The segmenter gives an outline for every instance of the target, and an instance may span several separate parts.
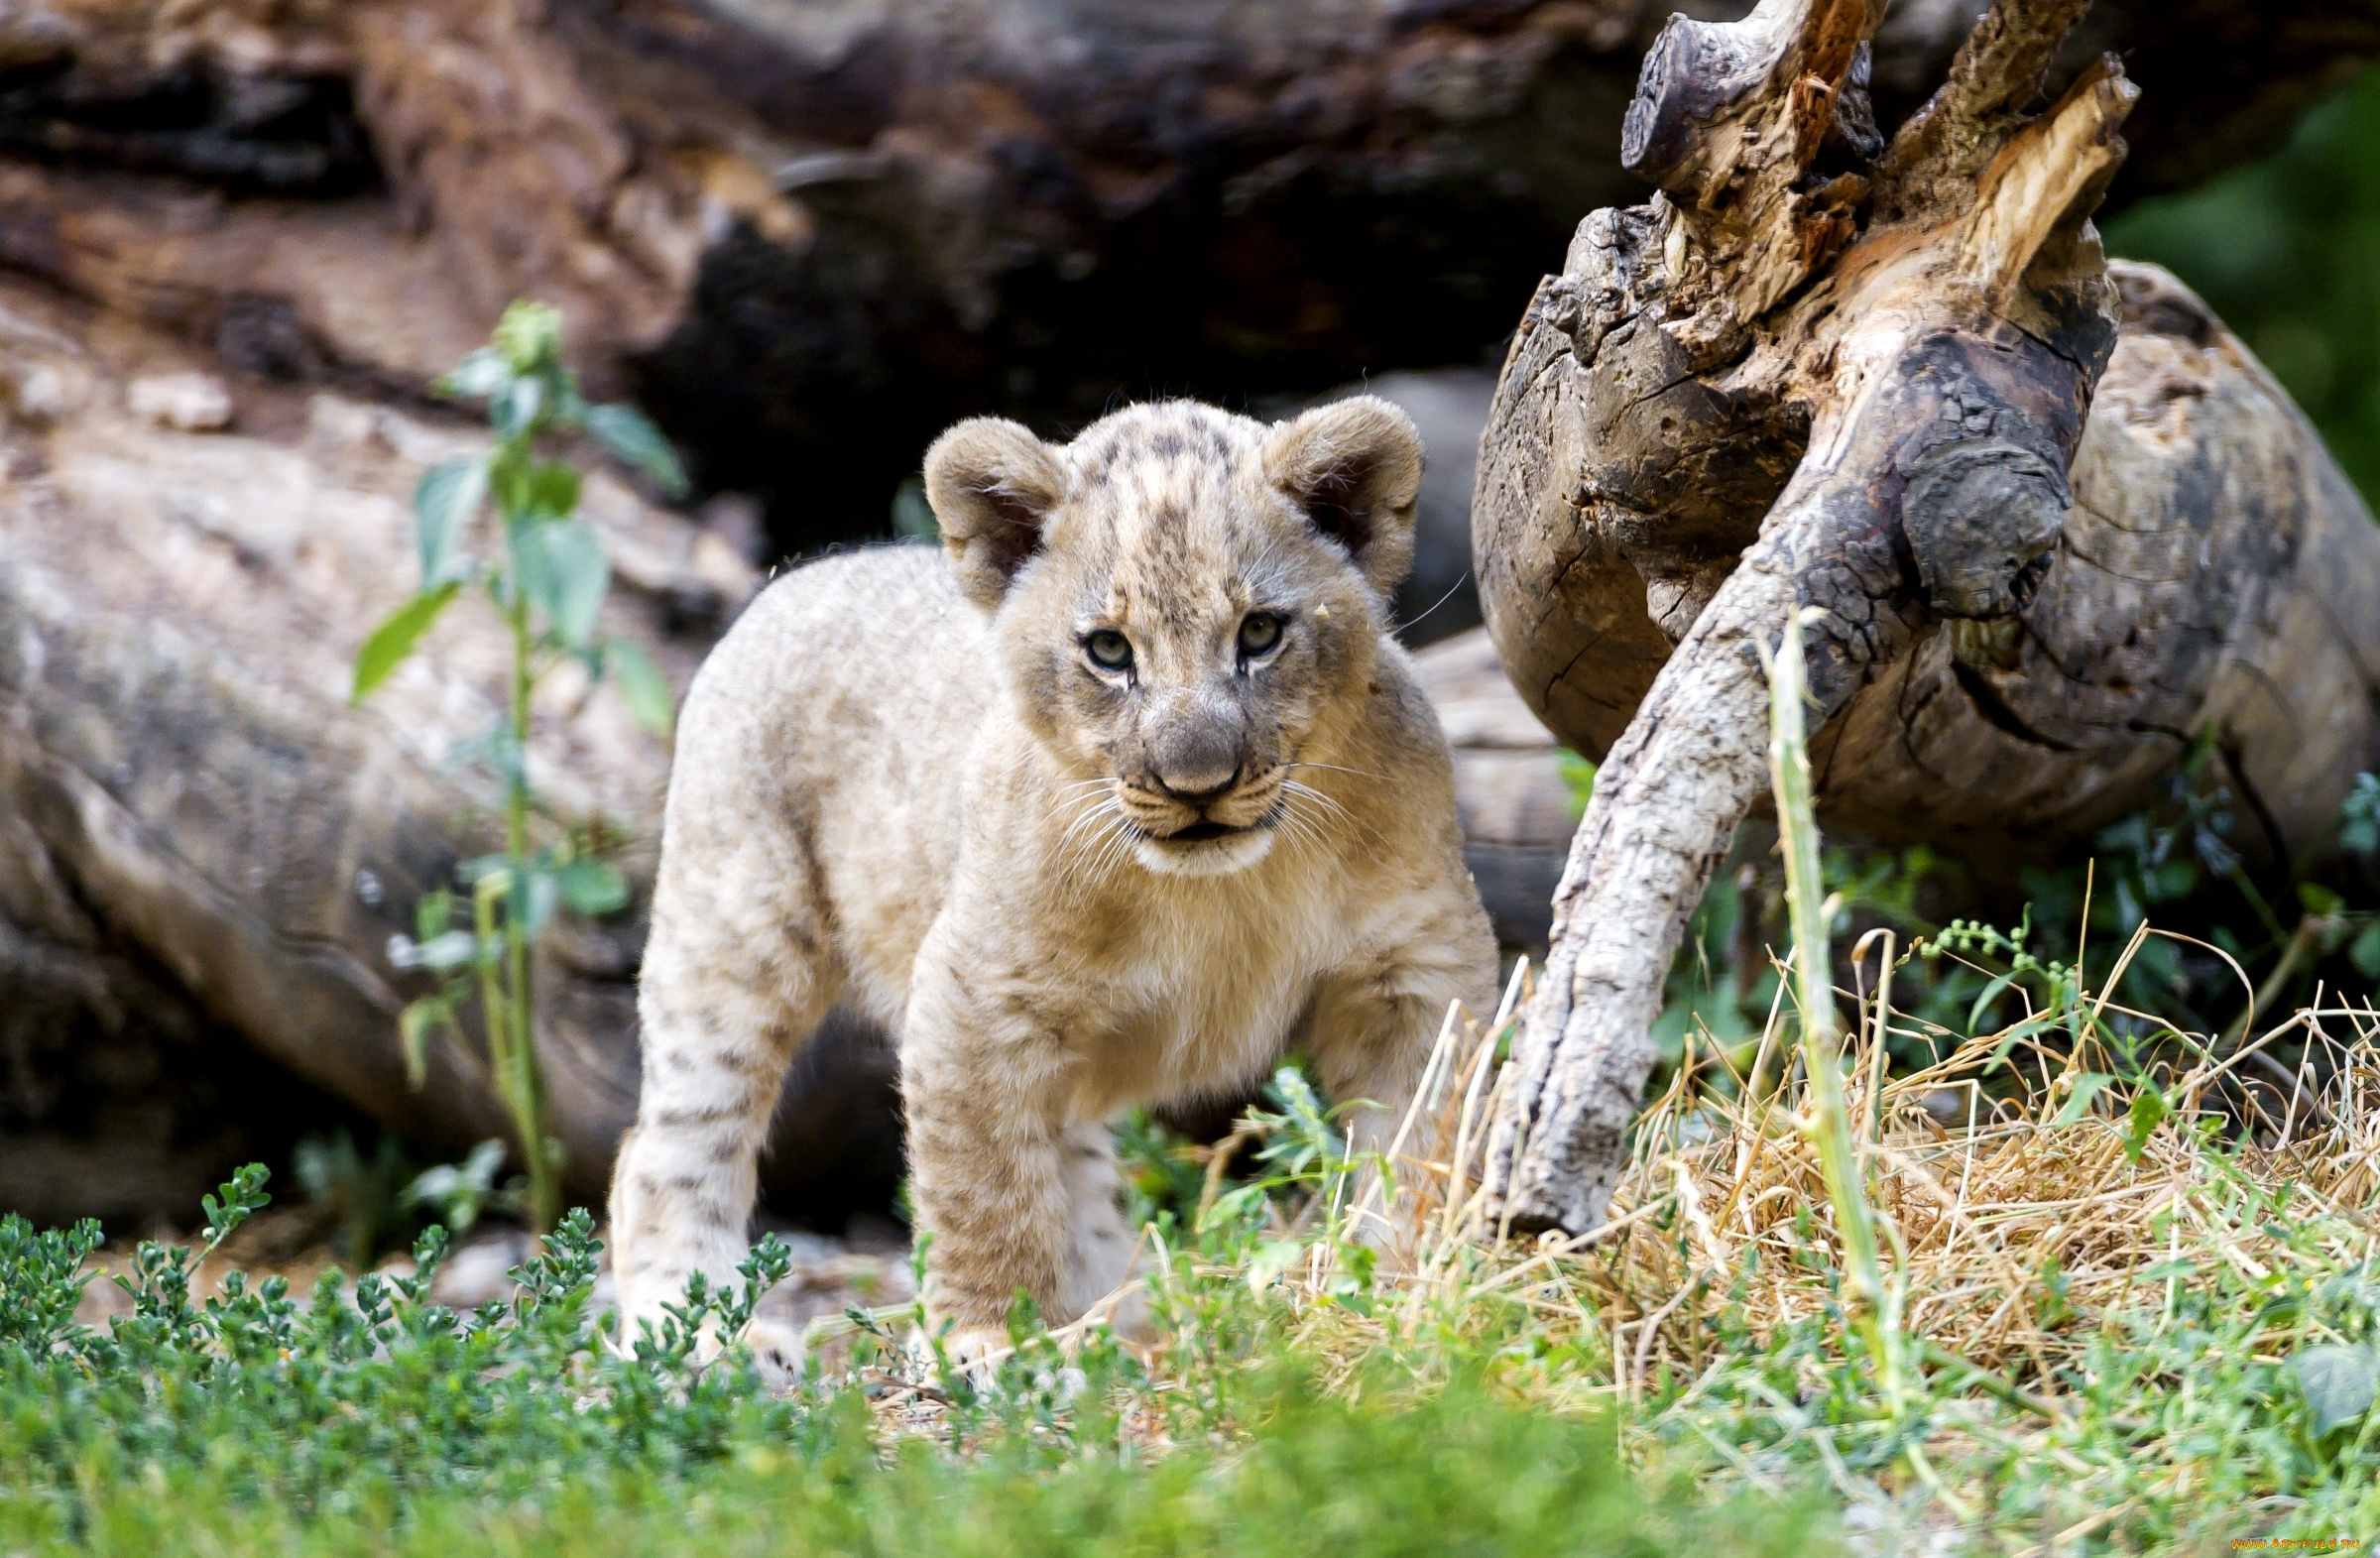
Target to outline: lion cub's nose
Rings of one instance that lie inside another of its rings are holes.
[[[1160,739],[1149,753],[1151,777],[1160,790],[1170,799],[1189,805],[1202,805],[1221,797],[1235,785],[1241,774],[1240,753],[1226,732],[1194,729],[1175,731],[1169,739]]]
[[[1159,772],[1156,776],[1157,785],[1169,799],[1191,806],[1202,806],[1222,797],[1234,788],[1241,775],[1236,765],[1217,779],[1212,773],[1194,776]]]

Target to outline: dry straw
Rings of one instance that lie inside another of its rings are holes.
[[[2380,1009],[2309,1006],[2260,1034],[2257,1048],[2302,1035],[2327,1063],[2301,1067],[2296,1095],[2276,1100],[2271,1090],[2221,1094],[2250,1046],[2220,1057],[2202,1036],[2200,1060],[2163,1085],[2179,1106],[2141,1139],[2136,1159],[2124,1089],[2102,1088],[2076,1120],[2054,1124],[2082,1061],[2020,1034],[2038,1072],[2031,1100],[1995,1096],[1984,1076],[2007,1030],[1979,1034],[1926,1070],[1876,1084],[1869,1061],[1878,1031],[1930,1037],[1912,1018],[1877,1005],[1862,1013],[1861,1041],[1842,1069],[1858,1080],[1846,1111],[1853,1153],[1893,1244],[1891,1285],[1908,1294],[1902,1323],[1910,1340],[2015,1382],[2045,1380],[2078,1354],[2098,1309],[2170,1301],[2179,1286],[2222,1263],[2259,1280],[2269,1269],[2273,1232],[2235,1217],[2230,1178],[2291,1190],[2304,1215],[2362,1213],[2380,1193],[2380,1073],[2372,1065]],[[1370,1327],[1521,1304],[1555,1329],[1613,1338],[1614,1388],[1629,1392],[1659,1364],[1696,1372],[1709,1365],[1718,1312],[1730,1305],[1756,1336],[1836,1307],[1836,1274],[1850,1269],[1817,1145],[1802,1127],[1819,1115],[1818,1091],[1800,1066],[1775,1093],[1720,1096],[1692,1085],[1698,1068],[1684,1064],[1642,1117],[1606,1224],[1588,1236],[1514,1241],[1478,1226],[1484,1146],[1468,1089],[1443,1081],[1421,1101],[1407,1145],[1394,1156],[1394,1190],[1359,1196],[1386,1253],[1378,1280],[1402,1295],[1370,1321],[1317,1301],[1313,1341],[1340,1349]],[[1440,1078],[1477,1076],[1509,1032],[1457,1017],[1441,1037]],[[2255,1139],[2240,1147],[2200,1127],[2220,1095],[2251,1116]],[[2059,1305],[2043,1302],[2052,1260],[2063,1283]],[[1831,1257],[1817,1265],[1800,1258],[1810,1243]],[[1779,1043],[1774,1015],[1762,1048]]]
[[[2172,1314],[2180,1291],[2224,1266],[2260,1281],[2275,1261],[2276,1233],[2247,1213],[2235,1182],[2291,1191],[2299,1218],[2341,1213],[2359,1227],[2380,1186],[2380,1010],[2320,999],[2247,1040],[2166,1031],[2166,1049],[2188,1059],[2117,1085],[2103,1019],[2132,1016],[2113,995],[2152,927],[2141,925],[2097,988],[2084,988],[2056,1022],[2036,1015],[1964,1040],[1923,1071],[1886,1079],[1887,1036],[1943,1042],[1952,1036],[1889,1006],[1894,943],[1885,936],[1873,994],[1810,989],[1825,982],[1824,919],[1817,911],[1805,760],[1800,768],[1799,650],[1790,631],[1778,680],[1776,774],[1790,868],[1804,845],[1793,923],[1815,956],[1795,959],[1799,1007],[1820,1012],[1781,1086],[1760,1085],[1771,1057],[1786,1051],[1786,1013],[1772,1008],[1750,1074],[1714,1089],[1699,1058],[1726,1067],[1724,1047],[1696,1041],[1641,1118],[1606,1223],[1592,1234],[1516,1242],[1482,1220],[1486,1120],[1505,1081],[1498,1066],[1530,971],[1522,964],[1489,1024],[1451,1011],[1389,1162],[1356,1197],[1358,1233],[1385,1247],[1378,1280],[1398,1295],[1367,1318],[1324,1299],[1331,1268],[1318,1262],[1305,1294],[1306,1342],[1350,1361],[1418,1322],[1499,1327],[1516,1304],[1551,1341],[1601,1341],[1609,1361],[1599,1387],[1630,1396],[1661,1367],[1695,1376],[1714,1364],[1723,1308],[1756,1337],[1849,1305],[1888,1392],[1901,1355],[1981,1372],[1975,1385],[2013,1405],[2054,1417],[2057,1370],[2076,1361],[2103,1312],[2155,1305]],[[1853,1051],[1836,1059],[1834,1001],[1854,1005]],[[2294,1069],[2271,1059],[2282,1044],[2301,1056]]]

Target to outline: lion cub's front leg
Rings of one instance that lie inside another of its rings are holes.
[[[1462,899],[1450,893],[1447,912],[1428,918],[1412,943],[1342,970],[1318,989],[1307,1039],[1326,1088],[1337,1102],[1357,1105],[1347,1123],[1348,1143],[1355,1154],[1385,1151],[1411,1101],[1450,1004],[1460,999],[1485,1020],[1494,989],[1495,947],[1482,914],[1465,914]],[[1368,1241],[1380,1230],[1368,1227],[1356,1232]]]
[[[1007,1318],[1019,1291],[1031,1298],[1048,1325],[1071,1323],[1114,1290],[1127,1274],[1131,1245],[1117,1203],[1118,1177],[1107,1121],[1078,1113],[1059,1014],[1044,988],[1023,974],[987,971],[980,963],[961,964],[934,935],[921,953],[914,973],[902,1051],[902,1088],[919,1232],[928,1236],[929,1313],[956,1323],[963,1343],[1004,1343]]]

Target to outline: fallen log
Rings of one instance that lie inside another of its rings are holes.
[[[43,1157],[85,1164],[81,1209],[185,1216],[191,1203],[163,1194],[264,1137],[371,1117],[432,1150],[456,1151],[506,1130],[476,1049],[439,1037],[420,1086],[409,1085],[394,1016],[421,982],[391,961],[390,938],[413,931],[415,903],[493,839],[490,782],[453,755],[494,726],[509,651],[496,624],[461,621],[365,710],[346,708],[352,659],[363,638],[416,583],[409,494],[423,468],[482,440],[466,423],[344,399],[225,385],[171,342],[105,325],[20,282],[0,283],[0,381],[10,411],[0,440],[10,479],[0,494],[0,922],[7,1007],[46,991],[46,1021],[147,1052],[168,1075],[214,1068],[226,1080],[209,1092],[234,1132],[188,1117],[183,1169],[126,1181],[125,1165],[167,1143],[122,1139],[139,1121],[30,1084],[72,1076],[72,1052],[30,1049],[6,1119],[0,1194],[56,1209],[66,1170],[39,1170]],[[636,915],[566,925],[542,968],[540,1047],[574,1186],[596,1194],[636,1095],[632,987],[642,930]],[[608,628],[635,639],[682,685],[712,634],[757,583],[749,563],[599,472],[582,507],[606,537],[620,580]],[[600,822],[633,881],[647,884],[667,755],[609,694],[561,682],[538,710],[529,762],[561,820]],[[311,1123],[274,1116],[290,1089],[226,1096],[260,1071],[241,1051],[348,1106]],[[129,1095],[159,1082],[135,1077],[110,1085]]]
[[[1654,1051],[1646,1034],[1686,919],[1765,782],[1766,691],[1759,656],[1792,611],[1807,616],[1822,822],[1874,837],[1931,838],[1986,863],[2035,858],[2141,803],[2202,733],[2210,734],[2259,826],[2247,846],[2282,861],[2319,848],[2353,778],[2380,750],[2380,532],[2288,398],[2194,297],[2161,271],[2104,263],[2090,219],[2124,152],[2116,133],[2135,91],[2109,56],[2033,117],[2044,70],[2088,0],[1999,0],[1966,40],[1939,92],[1886,142],[1864,100],[1877,0],[1768,0],[1740,24],[1674,21],[1646,59],[1622,157],[1661,190],[1648,205],[1591,215],[1522,319],[1484,440],[1473,522],[1486,617],[1516,686],[1555,733],[1604,763],[1557,894],[1550,959],[1524,1021],[1491,1154],[1514,1228],[1586,1230],[1600,1221]]]
[[[1498,339],[1581,211],[1630,196],[1612,155],[1638,59],[1668,16],[1669,0],[1505,0],[1352,7],[1329,0],[1225,7],[1087,0],[357,0],[337,5],[39,0],[0,12],[0,261],[201,347],[224,368],[343,391],[412,394],[480,338],[515,295],[561,305],[582,371],[607,395],[630,383],[716,487],[768,494],[784,546],[882,532],[892,489],[954,416],[994,411],[1052,427],[1089,419],[1119,393],[1310,394],[1360,373],[1473,360]],[[2276,145],[2300,111],[2380,50],[2380,10],[2368,0],[2107,0],[2051,69],[2057,87],[2104,49],[2154,82],[2127,192],[2185,184]],[[1930,89],[1978,7],[1972,0],[1902,4],[1876,37],[1873,79],[1888,121]]]

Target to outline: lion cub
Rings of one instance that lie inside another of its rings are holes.
[[[1290,1047],[1309,1053],[1336,1098],[1372,1100],[1359,1141],[1396,1123],[1451,999],[1491,1000],[1496,947],[1462,859],[1448,745],[1385,620],[1385,602],[1408,566],[1422,452],[1410,419],[1385,401],[1359,397],[1271,426],[1191,402],[1139,406],[1109,416],[1060,448],[1004,419],[961,421],[931,447],[924,475],[945,550],[891,546],[822,560],[779,579],[746,612],[700,670],[683,710],[641,994],[645,1074],[637,1126],[621,1147],[611,1207],[625,1335],[678,1295],[692,1270],[728,1278],[745,1252],[758,1152],[790,1058],[834,1001],[850,1002],[897,1034],[916,1215],[929,1236],[928,1309],[980,1342],[999,1335],[1020,1289],[1052,1324],[1077,1318],[1124,1279],[1132,1242],[1120,1213],[1109,1123],[1128,1106],[1227,1095],[1263,1076]]]

